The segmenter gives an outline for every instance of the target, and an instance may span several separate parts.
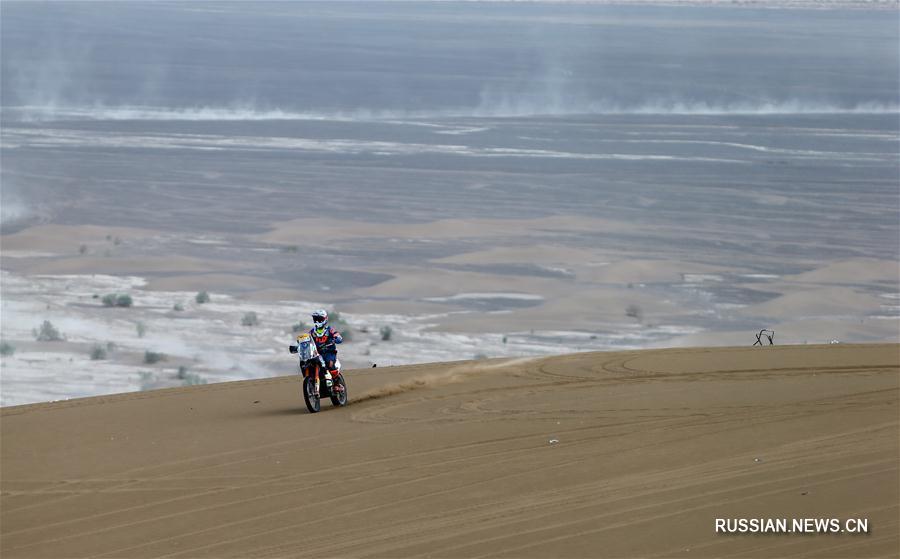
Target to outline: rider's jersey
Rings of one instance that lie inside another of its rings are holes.
[[[343,340],[339,332],[329,325],[322,336],[318,336],[315,331],[315,328],[311,329],[309,333],[315,342],[318,350],[321,353],[337,353],[336,344],[340,344]]]

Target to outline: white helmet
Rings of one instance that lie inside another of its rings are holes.
[[[315,329],[320,332],[327,326],[328,322],[328,316],[327,312],[323,309],[313,311],[311,315],[312,317]]]

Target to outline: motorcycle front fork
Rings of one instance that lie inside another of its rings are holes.
[[[326,370],[325,376],[326,386],[330,388],[334,385],[334,380],[337,376]],[[314,375],[314,393],[319,396],[320,388],[320,379],[318,370]]]

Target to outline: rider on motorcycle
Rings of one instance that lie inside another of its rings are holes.
[[[340,372],[337,366],[337,349],[336,344],[341,344],[343,340],[339,332],[332,327],[328,325],[328,316],[325,310],[320,309],[313,312],[312,317],[314,326],[309,332],[315,343],[319,353],[324,361],[326,370],[330,372],[332,376],[336,377]]]

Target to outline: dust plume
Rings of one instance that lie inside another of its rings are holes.
[[[359,403],[371,400],[383,398],[416,390],[432,388],[462,382],[470,377],[485,373],[506,371],[513,368],[533,361],[539,358],[527,357],[523,358],[505,359],[488,362],[472,361],[440,372],[417,376],[405,381],[390,384],[373,389],[351,399],[351,403]]]

